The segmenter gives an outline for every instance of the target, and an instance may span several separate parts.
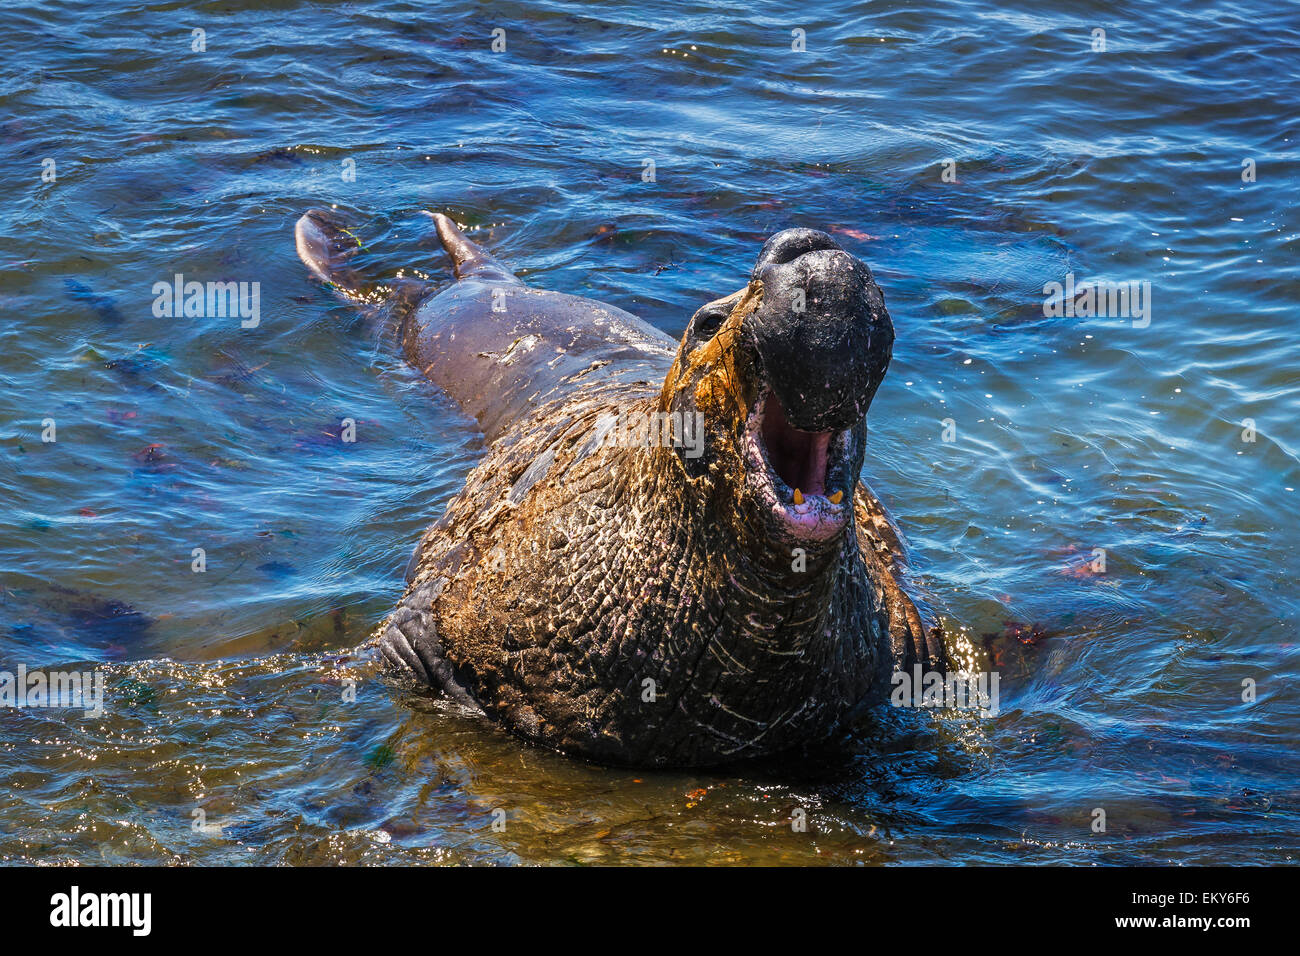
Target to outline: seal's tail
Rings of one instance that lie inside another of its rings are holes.
[[[470,278],[496,282],[518,282],[512,271],[465,236],[458,226],[445,214],[424,212],[434,220],[439,238],[453,263],[456,279]]]

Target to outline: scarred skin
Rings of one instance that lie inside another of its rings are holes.
[[[902,545],[882,507],[857,478],[867,449],[865,413],[888,363],[893,330],[869,271],[822,233],[792,229],[768,241],[747,287],[698,311],[679,344],[628,313],[595,301],[527,288],[442,217],[434,217],[459,279],[443,291],[407,280],[388,287],[385,306],[409,360],[481,423],[489,450],[440,519],[424,534],[410,562],[407,592],[374,637],[392,665],[481,710],[533,743],[606,763],[645,766],[713,765],[816,745],[844,730],[863,708],[886,699],[893,667],[943,667],[942,641],[902,588]],[[312,212],[298,226],[299,253],[313,270],[353,298],[375,298],[374,290],[349,267],[357,244],[328,213]],[[702,453],[694,456],[685,443],[610,442],[609,421],[641,421],[655,415],[691,416],[702,426]],[[783,469],[814,490],[801,497],[775,477]]]

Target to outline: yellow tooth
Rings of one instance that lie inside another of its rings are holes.
[[[804,503],[804,498],[800,490],[796,488],[793,493],[793,504],[800,505]]]
[[[843,490],[838,490],[829,496],[829,501],[833,504],[839,505],[843,497]]]

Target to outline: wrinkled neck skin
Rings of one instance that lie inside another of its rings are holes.
[[[696,660],[711,639],[722,641],[717,650],[746,667],[725,669],[719,674],[733,678],[728,686],[708,686],[710,693],[724,692],[732,703],[751,694],[755,680],[775,679],[784,668],[787,678],[798,668],[786,667],[794,660],[819,653],[840,635],[833,628],[826,634],[836,609],[832,597],[837,587],[861,569],[861,559],[850,533],[816,547],[770,542],[760,529],[757,513],[740,505],[732,481],[688,476],[671,449],[620,450],[616,471],[620,499],[637,513],[636,533],[617,538],[618,561],[624,567],[645,569],[626,583],[657,578],[678,582],[657,596],[663,613],[689,626],[674,627],[669,646],[695,651],[684,657]],[[772,686],[761,695],[768,718],[784,711]],[[604,579],[595,585],[608,593],[627,592],[623,581]],[[603,513],[605,520],[621,520],[616,510]]]
[[[590,386],[535,412],[499,440],[418,551],[411,592],[436,598],[432,612],[446,658],[479,704],[526,738],[603,762],[669,766],[718,764],[821,742],[886,682],[888,621],[878,590],[867,577],[851,519],[841,535],[811,546],[773,538],[745,485],[736,412],[751,398],[718,355],[696,356],[709,374],[691,376],[686,343],[661,391],[645,383]],[[601,416],[669,411],[686,389],[706,414],[708,453],[694,461],[674,447],[609,447],[595,442]]]

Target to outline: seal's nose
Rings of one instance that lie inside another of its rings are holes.
[[[855,425],[865,414],[884,375],[892,353],[894,331],[882,295],[868,267],[823,232],[807,229],[789,229],[772,236],[763,246],[753,271],[753,279],[762,283],[763,299],[747,324],[758,351],[765,378],[780,402],[790,425],[805,432],[837,431]]]

